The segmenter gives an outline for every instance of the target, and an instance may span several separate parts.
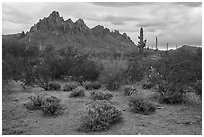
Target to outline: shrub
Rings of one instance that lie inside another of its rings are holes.
[[[171,104],[179,104],[184,103],[184,94],[183,94],[180,92],[173,92],[170,91],[166,92],[160,96],[159,101],[160,103]]]
[[[90,90],[97,89],[101,88],[101,84],[98,82],[92,82],[94,83],[90,82],[86,81],[87,82],[83,82],[83,87],[84,85],[85,89]]]
[[[152,103],[148,101],[143,98],[139,97],[134,97],[133,99],[132,97],[129,103],[130,108],[131,107],[133,112],[142,114],[147,115],[151,114],[156,111],[156,106],[152,104]]]
[[[70,74],[75,77],[77,81],[82,82],[87,80],[88,81],[96,81],[99,76],[100,72],[100,69],[102,69],[98,66],[97,65],[92,59],[90,59],[88,54],[84,54],[80,53],[79,55],[79,53],[73,57],[73,66],[71,67]]]
[[[101,131],[108,130],[111,126],[111,125],[121,121],[123,119],[122,114],[122,113],[109,103],[106,101],[101,101],[99,102],[94,102],[96,103],[90,106],[89,105],[88,111],[88,115],[82,118],[82,123],[78,130],[87,132],[96,131]]]
[[[138,92],[137,89],[132,86],[127,85],[123,87],[123,92],[125,96],[129,96],[133,95],[133,94]]]
[[[69,82],[71,83],[67,83],[63,88],[63,91],[72,91],[73,90],[79,86],[80,86],[80,84],[76,82]]]
[[[103,64],[104,68],[100,75],[99,80],[101,83],[105,84],[108,90],[117,90],[120,86],[121,85],[125,83],[126,81],[127,83],[127,74],[126,72],[128,68],[128,62],[126,60],[118,61],[120,60],[115,60],[111,61],[103,60]]]
[[[80,87],[76,88],[71,92],[69,96],[70,98],[75,97],[83,97],[85,95],[84,88],[83,87]]]
[[[49,90],[60,90],[61,89],[61,85],[60,84],[55,82],[53,82],[49,83],[48,87],[49,85]]]
[[[35,96],[27,97],[31,100],[23,105],[25,105],[27,109],[32,110],[42,110],[45,115],[57,115],[62,113],[64,109],[60,103],[62,101],[56,97],[53,96],[47,97],[40,95],[36,96],[38,97]]]
[[[149,69],[152,65],[154,61],[152,58],[147,57],[143,58],[137,56],[131,60],[130,61],[128,69],[129,77],[130,81],[133,82],[141,81],[145,76]]]
[[[42,110],[44,113],[44,115],[58,115],[63,113],[63,109],[64,109],[60,103],[62,101],[56,97],[52,96],[50,97],[45,98],[45,101],[43,105],[42,106]]]
[[[150,82],[145,82],[143,85],[143,89],[151,89],[153,86],[154,85]]]
[[[115,80],[113,80],[108,83],[107,82],[106,88],[109,90],[114,90],[112,91],[119,89],[120,85],[120,83],[114,79]]]
[[[184,96],[185,90],[181,89],[183,88],[178,88],[176,85],[164,83],[162,84],[160,84],[159,87],[159,91],[160,95],[159,100],[160,103],[171,104],[177,104],[184,103]]]
[[[108,100],[112,98],[113,96],[111,93],[99,91],[92,91],[90,94],[92,98],[92,99],[97,100]]]
[[[36,96],[32,96],[28,97],[29,101],[24,104],[25,105],[27,109],[32,110],[40,110],[45,101],[43,96],[39,96],[39,94],[36,98]]]
[[[202,97],[202,80],[198,80],[197,82],[193,84],[193,88],[195,89],[195,93],[201,97]]]

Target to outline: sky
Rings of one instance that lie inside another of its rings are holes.
[[[4,2],[2,5],[2,34],[9,34],[18,33],[24,31],[26,32],[30,30],[31,27],[41,19],[48,17],[51,12],[55,10],[59,12],[60,16],[66,20],[70,18],[74,21],[80,18],[83,19],[86,24],[90,29],[98,25],[102,25],[112,31],[117,30],[121,33],[126,33],[132,40],[137,45],[140,27],[143,27],[144,33],[144,38],[147,39],[147,46],[150,47],[155,46],[155,38],[158,37],[158,45],[159,49],[165,49],[168,42],[169,48],[175,48],[176,45],[180,46],[184,44],[202,46],[202,2],[131,2],[62,2],[57,3],[49,2],[42,2],[38,3],[33,2],[15,3]]]

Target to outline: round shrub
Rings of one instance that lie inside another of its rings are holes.
[[[86,90],[92,90],[101,88],[101,84],[98,82],[92,82],[86,81],[85,83],[84,81],[82,85],[85,87]]]
[[[71,92],[69,96],[70,98],[75,97],[83,97],[85,95],[84,88],[82,87],[78,87],[76,88],[72,91]]]
[[[63,108],[61,104],[60,105],[61,100],[56,97],[52,96],[50,97],[45,98],[45,101],[43,105],[42,106],[42,110],[45,116],[46,115],[58,115],[63,113]]]
[[[119,89],[120,85],[120,83],[116,81],[109,81],[111,82],[107,83],[106,87],[108,90],[112,90],[113,91]]]
[[[27,98],[30,100],[23,105],[29,110],[40,110],[42,105],[43,105],[45,101],[43,96],[39,96],[39,94],[36,98],[36,96],[31,96]]]
[[[179,87],[173,84],[165,83],[160,83],[159,86],[159,90],[158,90],[160,94],[159,98],[159,102],[161,103],[170,104],[180,104],[185,102],[184,99],[185,101],[184,97],[184,93],[186,92],[184,88],[183,87]]]
[[[50,82],[48,86],[49,90],[60,90],[61,89],[61,85],[60,84],[55,82],[51,82],[51,84]]]
[[[159,101],[160,103],[171,104],[179,104],[184,103],[184,94],[180,92],[174,91],[176,92],[173,92],[169,91],[164,93],[160,96]]]
[[[71,83],[67,83],[63,88],[63,91],[72,91],[73,90],[79,86],[80,86],[80,84],[76,82],[69,82]]]
[[[98,101],[100,102],[96,102],[90,106],[89,106],[88,110],[88,114],[84,117],[82,119],[82,123],[78,130],[81,131],[87,132],[96,131],[103,131],[108,130],[111,126],[112,125],[116,123],[121,121],[123,119],[122,114],[122,113],[109,103],[106,101]]]
[[[123,90],[123,94],[126,96],[130,96],[138,92],[137,89],[132,86],[128,85],[125,85],[122,90]]]
[[[92,91],[90,94],[92,98],[92,99],[97,100],[110,100],[113,96],[111,93],[99,91]]]
[[[133,99],[132,97],[128,105],[131,107],[133,112],[142,114],[147,115],[151,114],[156,111],[156,106],[152,104],[152,103],[148,101],[143,98],[139,97],[134,97]]]
[[[24,104],[25,105],[27,109],[32,110],[42,110],[45,116],[46,115],[55,115],[62,114],[62,113],[64,109],[60,103],[62,101],[56,97],[52,96],[46,96],[48,97],[40,95],[39,95],[36,97],[37,96],[33,96],[29,97],[30,101]]]

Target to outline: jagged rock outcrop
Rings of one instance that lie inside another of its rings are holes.
[[[132,41],[127,35],[126,33],[121,34],[119,31],[115,30],[116,31],[111,31],[103,26],[99,25],[93,28],[89,28],[82,19],[79,19],[74,22],[70,18],[66,20],[64,20],[62,16],[61,18],[58,11],[53,11],[49,16],[39,20],[40,21],[35,24],[30,29],[30,30],[24,39],[29,43],[32,44],[40,43],[40,45],[48,45],[50,44],[55,46],[59,48],[67,46],[75,46],[79,48],[80,49],[97,49],[110,47],[113,49],[121,49],[121,47],[135,47],[134,43]],[[27,40],[30,39],[30,41]]]

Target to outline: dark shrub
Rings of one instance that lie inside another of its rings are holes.
[[[43,105],[42,104],[42,109],[44,113],[44,115],[58,115],[63,113],[63,108],[61,104],[60,105],[61,100],[56,97],[52,96],[50,97],[45,98],[45,101]]]
[[[160,84],[159,87],[159,91],[160,95],[159,100],[160,103],[171,104],[177,104],[184,103],[184,96],[185,90],[183,90],[183,88],[181,86],[179,87],[175,85],[167,83],[162,83],[164,84]]]
[[[109,90],[114,90],[112,91],[119,89],[120,85],[121,84],[117,81],[113,80],[114,81],[109,81],[111,82],[107,83],[106,88]]]
[[[110,100],[113,96],[111,93],[99,91],[92,91],[90,94],[92,98],[92,99],[97,100]]]
[[[132,86],[127,85],[122,88],[124,89],[122,89],[125,96],[130,96],[138,92],[137,89]]]
[[[61,86],[60,84],[55,82],[53,82],[49,83],[48,87],[49,85],[49,90],[60,90]]]
[[[131,107],[133,112],[142,114],[147,115],[151,114],[156,111],[156,106],[152,104],[152,103],[148,101],[143,98],[139,97],[134,97],[133,99],[132,97],[129,103],[130,108]]]
[[[121,85],[122,85],[127,82],[127,72],[126,74],[128,67],[127,69],[128,65],[128,61],[126,60],[111,60],[113,61],[108,60],[104,60],[102,64],[103,64],[104,68],[101,72],[99,79],[99,81],[105,85],[108,90],[117,90],[120,86]]]
[[[88,82],[83,82],[83,87],[84,85],[85,89],[90,90],[97,89],[101,88],[101,84],[98,82],[92,82],[94,83],[90,82],[86,81]]]
[[[201,97],[202,97],[202,80],[198,80],[197,82],[193,84],[193,88],[195,89],[195,93]]]
[[[143,58],[137,56],[131,60],[130,61],[128,70],[129,76],[130,81],[134,82],[141,81],[145,76],[149,69],[152,65],[154,61],[155,60],[151,60],[153,59],[147,57]]]
[[[73,57],[73,66],[71,67],[70,74],[75,77],[77,81],[81,82],[86,81],[96,81],[99,76],[100,72],[100,69],[102,69],[98,66],[96,64],[93,60],[90,59],[88,54],[84,54],[80,53],[79,55],[79,53]]]
[[[70,98],[75,97],[83,97],[85,95],[84,88],[83,87],[79,87],[77,88],[76,88],[72,91],[71,92],[69,96]]]
[[[180,92],[173,92],[169,91],[164,93],[160,96],[159,101],[160,103],[171,104],[179,104],[184,103],[184,94]]]
[[[36,96],[32,96],[28,97],[29,101],[30,102],[27,102],[23,105],[25,105],[27,109],[32,110],[40,110],[42,105],[43,105],[45,101],[43,96],[39,96],[39,94],[36,98]]]
[[[38,95],[37,97],[33,96],[29,97],[30,101],[24,104],[25,105],[27,109],[32,110],[41,110],[43,111],[45,115],[57,115],[62,113],[64,109],[60,103],[62,101],[56,97],[52,96],[49,97],[43,96]]]
[[[88,111],[88,115],[82,118],[82,123],[78,130],[81,131],[89,132],[94,131],[101,131],[108,130],[111,126],[111,125],[121,121],[123,119],[122,114],[122,113],[109,103],[106,101],[101,101],[99,102],[94,102],[96,103],[90,106],[89,105]]]
[[[71,83],[67,83],[63,88],[63,91],[72,91],[73,90],[79,86],[80,86],[80,84],[76,82],[69,82]]]
[[[150,82],[145,82],[143,85],[143,89],[151,89],[153,86],[154,85]]]

